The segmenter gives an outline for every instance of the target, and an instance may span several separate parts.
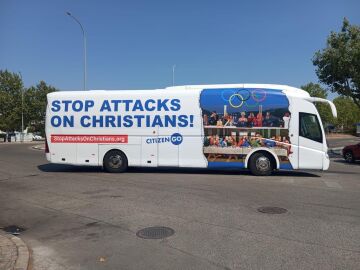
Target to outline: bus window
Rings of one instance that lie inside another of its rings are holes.
[[[308,139],[321,143],[323,142],[323,138],[322,133],[320,126],[319,121],[316,115],[307,113],[300,112],[299,116],[300,120],[300,131],[299,135]]]

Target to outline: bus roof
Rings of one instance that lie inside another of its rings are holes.
[[[231,88],[257,88],[270,89],[282,91],[288,95],[288,96],[292,96],[306,98],[310,97],[309,93],[301,89],[293,87],[287,85],[267,84],[213,84],[209,85],[187,85],[166,87],[165,89],[155,89],[129,90],[131,89],[123,90],[99,90],[77,91],[64,91],[54,92],[47,95],[52,96],[67,96],[72,92],[76,92],[77,96],[83,94],[88,96],[89,92],[96,93],[108,92],[123,91],[139,91],[160,90],[158,91],[165,90],[189,90],[208,89]]]
[[[165,89],[169,90],[182,89],[190,89],[188,90],[195,89],[209,89],[230,88],[256,88],[271,89],[275,90],[284,91],[287,95],[291,96],[302,97],[310,97],[309,93],[301,89],[293,87],[287,85],[269,84],[213,84],[209,85],[191,85],[177,86],[173,86],[165,88]]]

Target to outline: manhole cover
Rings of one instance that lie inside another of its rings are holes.
[[[287,212],[287,209],[278,207],[261,207],[257,209],[258,211],[259,212],[269,214],[282,214]]]
[[[7,226],[3,228],[4,231],[11,234],[16,235],[17,235],[21,232],[25,231],[27,229],[19,227],[15,225],[9,225],[11,226]]]
[[[146,239],[162,239],[173,235],[176,232],[172,229],[173,228],[157,226],[159,227],[150,227],[139,230],[136,234],[138,237]]]

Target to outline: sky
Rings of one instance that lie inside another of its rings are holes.
[[[360,24],[360,1],[356,0],[299,1],[291,0],[265,1],[255,0],[240,1],[186,0],[171,1],[153,0],[87,1],[83,0],[41,1],[0,0],[0,69],[7,69],[13,72],[21,72],[26,87],[37,84],[41,79],[61,90],[81,90],[83,86],[83,39],[80,27],[72,18],[66,15],[66,11],[71,12],[84,26],[87,37],[87,89],[152,89],[172,86],[172,69],[175,64],[175,85],[239,83],[266,83],[285,84],[298,87],[309,82],[318,82],[311,59],[316,51],[325,47],[328,33],[341,30],[343,17],[347,17],[351,24]]]

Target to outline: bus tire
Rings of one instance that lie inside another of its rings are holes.
[[[248,166],[252,174],[256,176],[267,176],[272,174],[274,167],[275,166],[273,157],[269,154],[262,152],[257,152],[252,155],[251,156],[249,160],[249,166]]]
[[[103,161],[103,165],[106,171],[110,173],[121,173],[126,171],[128,166],[128,161],[126,156],[122,151],[118,150],[109,150],[105,155]]]

